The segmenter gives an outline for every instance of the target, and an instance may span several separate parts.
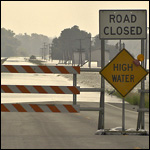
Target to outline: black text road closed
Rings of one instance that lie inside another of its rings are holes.
[[[137,39],[146,38],[147,33],[146,35],[147,20],[146,16],[147,12],[146,10],[100,10],[99,13],[100,20],[99,25],[100,32],[99,33],[100,38],[107,39]]]

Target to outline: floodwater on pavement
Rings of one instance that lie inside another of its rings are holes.
[[[35,74],[29,73],[1,73],[1,84],[4,85],[36,85],[59,86],[73,86],[73,82],[65,78],[58,74],[53,74],[33,73]],[[37,94],[39,93],[34,94],[16,93],[1,93],[1,103],[9,103],[28,102],[36,102],[55,101],[73,101],[73,95],[71,94]],[[77,101],[82,102],[80,101],[87,102],[99,102],[100,100],[100,92],[81,92],[80,95],[77,95]],[[3,65],[36,65],[27,61],[22,57],[11,57],[6,60]],[[105,102],[118,103],[122,103],[122,100],[114,96],[111,96],[107,94],[105,94]],[[52,62],[47,62],[47,64],[51,64],[54,65],[58,63],[58,61],[54,61]],[[81,86],[83,88],[85,88],[83,83],[83,85],[78,85]],[[93,65],[94,66],[95,66],[94,62]]]

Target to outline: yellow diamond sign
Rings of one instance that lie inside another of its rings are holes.
[[[116,89],[124,98],[142,79],[149,73],[140,65],[138,66],[133,63],[134,58],[133,57],[126,49],[124,49],[116,55],[113,60],[106,65],[100,72],[100,74]]]

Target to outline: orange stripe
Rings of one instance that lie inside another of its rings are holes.
[[[2,90],[6,93],[15,93],[6,85],[1,85]]]
[[[10,72],[14,73],[18,73],[18,72],[13,66],[9,65],[4,65],[4,67],[6,67]]]
[[[12,104],[18,111],[19,112],[28,112],[19,104]]]
[[[45,73],[54,73],[46,66],[37,66]]]
[[[36,112],[44,112],[38,105],[34,104],[29,104],[34,110]]]
[[[80,94],[80,91],[75,87],[74,86],[72,87],[67,86],[68,89],[74,94]]]
[[[55,93],[60,94],[66,94],[57,86],[50,86],[54,91]]]
[[[65,108],[70,112],[78,112],[72,107],[74,106],[68,105],[64,105]]]
[[[80,75],[80,67],[78,66],[73,66],[73,67]]]
[[[32,86],[40,93],[48,93],[40,86]]]
[[[31,73],[37,73],[29,66],[21,66],[26,72]]]
[[[15,86],[23,93],[31,93],[25,86],[17,85]]]
[[[56,67],[60,72],[65,74],[69,74],[69,73],[66,69],[65,67],[61,66],[56,66]]]
[[[2,103],[1,105],[1,112],[10,112]]]
[[[52,105],[47,105],[52,112],[60,112],[60,111],[56,106]]]

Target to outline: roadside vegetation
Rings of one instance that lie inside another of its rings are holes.
[[[140,93],[134,93],[132,92],[126,95],[128,96],[125,97],[125,101],[126,101],[130,104],[134,105],[138,105],[139,107],[140,101]],[[145,93],[145,108],[149,108],[149,93]],[[118,98],[122,98],[122,97],[117,91],[112,94],[113,95],[114,95],[118,97]],[[112,91],[108,91],[108,90],[105,92],[109,93]]]
[[[88,86],[91,87],[96,88],[100,88],[100,83],[101,81],[99,73],[91,72],[93,73],[83,72],[78,75],[77,76],[77,81],[78,85],[79,85],[83,84]],[[125,101],[126,101],[130,104],[134,105],[138,105],[139,107],[140,99],[140,93],[135,92],[131,92],[125,97]],[[111,87],[109,83],[106,82],[105,85],[106,86],[105,88],[106,90],[107,88],[106,93],[110,94],[114,88]],[[149,108],[149,93],[145,93],[145,108]],[[62,76],[70,80],[72,80],[72,76],[68,74],[62,74]],[[122,97],[116,90],[112,95],[113,95],[119,98],[123,98]]]

